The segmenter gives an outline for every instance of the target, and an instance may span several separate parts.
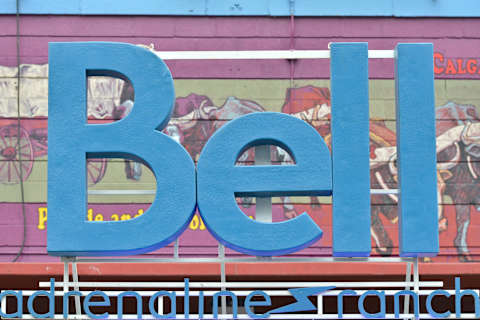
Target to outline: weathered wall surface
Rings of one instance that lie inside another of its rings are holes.
[[[21,261],[50,261],[45,249],[48,221],[46,205],[48,90],[48,41],[117,41],[150,46],[159,51],[192,50],[233,50],[326,49],[329,42],[366,41],[371,49],[393,49],[398,42],[433,42],[435,50],[436,95],[438,151],[438,178],[441,212],[439,216],[440,227],[441,253],[434,261],[464,261],[480,259],[480,239],[477,231],[480,226],[480,131],[475,124],[479,123],[480,91],[480,21],[472,19],[316,18],[291,18],[207,17],[46,16],[20,16],[20,94],[17,102],[17,69],[15,16],[0,16],[0,158],[0,261],[11,261],[24,239],[20,185],[20,167],[23,178],[27,232],[25,240],[26,247]],[[173,117],[165,132],[184,145],[195,161],[207,139],[228,120],[250,112],[273,111],[289,113],[311,123],[328,143],[330,134],[329,60],[271,61],[250,60],[246,61],[167,61],[175,80],[176,104]],[[395,125],[393,60],[370,60],[371,168],[372,188],[396,188],[396,180],[394,159]],[[153,176],[146,167],[121,159],[108,160],[92,159],[88,165],[90,190],[151,190],[155,188]],[[127,115],[135,100],[131,88],[121,80],[95,77],[89,80],[88,120],[97,123],[115,121]],[[330,255],[331,235],[331,199],[302,197],[274,198],[274,221],[288,219],[307,211],[324,231],[323,239],[300,255]],[[372,236],[373,254],[389,255],[398,252],[396,196],[373,196],[372,201]],[[132,218],[148,209],[152,195],[90,195],[85,220],[119,220]],[[216,244],[197,215],[180,239],[181,253],[187,255],[216,255]],[[282,164],[292,163],[287,153],[272,147],[272,162]],[[242,198],[237,201],[244,212],[253,217],[255,213],[254,199]],[[254,152],[248,152],[238,160],[245,165],[252,164]],[[165,248],[152,255],[170,255],[173,248]],[[21,155],[16,152],[16,141],[20,141]],[[21,118],[19,123],[16,117],[19,109]]]

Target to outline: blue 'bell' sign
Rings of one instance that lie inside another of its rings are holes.
[[[185,230],[197,207],[207,227],[219,242],[240,252],[263,256],[281,255],[301,250],[321,238],[322,231],[307,214],[279,223],[264,223],[249,219],[237,206],[234,196],[333,196],[333,252],[335,256],[367,257],[371,252],[370,219],[368,62],[368,47],[366,43],[332,43],[331,48],[332,132],[332,154],[328,149],[322,137],[307,123],[286,114],[266,112],[249,114],[231,121],[216,132],[203,149],[196,169],[193,161],[184,148],[161,131],[168,123],[174,104],[173,79],[167,67],[153,52],[128,44],[99,42],[98,43],[51,43],[49,47],[48,200],[48,252],[53,255],[73,256],[82,255],[126,255],[151,251],[171,243]],[[438,253],[437,191],[433,67],[433,48],[431,44],[399,44],[396,49],[395,65],[397,140],[397,161],[399,185],[400,256],[432,256]],[[157,193],[149,210],[139,217],[125,221],[90,222],[85,219],[87,200],[86,158],[125,157],[141,161],[151,169],[157,180]],[[135,90],[135,107],[125,119],[114,123],[100,125],[86,124],[87,76],[112,76],[130,80]],[[288,151],[296,161],[294,166],[235,166],[236,159],[249,147],[266,144],[277,145]]]

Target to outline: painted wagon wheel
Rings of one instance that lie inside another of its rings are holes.
[[[34,157],[40,157],[48,154],[48,135],[47,128],[36,128],[31,130],[30,131],[30,140],[31,140],[34,152]]]
[[[6,184],[15,184],[20,182],[20,156],[22,161],[22,172],[23,182],[27,179],[31,172],[33,167],[33,159],[34,157],[32,144],[27,131],[20,126],[20,130],[17,125],[9,125],[0,128],[0,182]],[[20,131],[20,137],[17,136]]]
[[[103,158],[88,158],[87,161],[87,173],[88,185],[94,185],[98,183],[104,176],[106,171],[107,163],[107,159]]]

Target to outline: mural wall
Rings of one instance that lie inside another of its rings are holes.
[[[21,261],[39,261],[56,260],[46,255],[46,231],[48,227],[48,211],[46,201],[48,134],[48,69],[45,46],[56,34],[62,41],[82,39],[70,36],[63,30],[53,30],[41,24],[43,30],[33,31],[33,19],[26,19],[23,64],[20,69],[20,87],[17,82],[17,68],[12,62],[12,54],[0,54],[0,217],[0,261],[11,261],[24,241],[26,246]],[[288,113],[311,124],[329,145],[331,108],[328,61],[268,62],[250,61],[189,62],[167,61],[175,80],[176,97],[174,115],[164,132],[182,144],[196,162],[205,143],[213,133],[231,119],[252,112],[274,111]],[[466,45],[472,41],[461,38],[453,41],[432,37],[421,42],[433,42],[437,51],[434,58],[435,70],[437,137],[440,255],[430,261],[480,261],[480,239],[477,230],[480,226],[480,86],[479,61],[480,53]],[[280,44],[289,40],[287,19],[285,35],[276,29],[283,26],[284,20],[266,19],[261,23],[267,29],[245,31],[244,38],[238,38],[239,30],[224,31],[217,24],[225,26],[228,19],[204,21],[197,25],[205,34],[174,21],[173,40],[159,39],[141,26],[161,24],[170,21],[166,18],[136,20],[130,32],[121,28],[122,17],[109,18],[114,30],[121,29],[122,37],[116,37],[99,17],[91,17],[89,21],[104,27],[98,30],[80,31],[80,22],[72,21],[70,33],[77,36],[87,31],[89,40],[112,40],[147,44],[157,49],[162,44],[172,50],[214,50],[219,42],[225,43],[224,50],[283,48]],[[143,214],[149,207],[155,191],[155,180],[149,169],[129,159],[88,159],[89,206],[84,218],[91,221],[124,220]],[[370,141],[371,185],[372,189],[394,189],[397,185],[393,61],[371,61],[370,100]],[[90,77],[88,83],[88,122],[98,124],[116,121],[126,116],[135,105],[135,95],[132,87],[122,80],[103,77]],[[273,197],[273,221],[288,220],[306,211],[324,231],[322,240],[297,255],[331,255],[331,199],[326,197]],[[397,195],[372,195],[372,254],[386,256],[398,253]],[[179,241],[181,256],[208,256],[217,254],[217,244],[207,231],[200,217],[197,213]],[[320,49],[326,38],[307,29],[323,23],[305,19],[299,25],[297,47],[310,50],[308,37],[315,38]],[[377,35],[367,33],[348,40],[368,41],[374,49],[392,49],[401,37],[378,40]],[[271,162],[282,166],[294,163],[288,153],[278,147],[271,147]],[[247,216],[255,217],[255,198],[237,198],[239,206]],[[254,165],[255,154],[252,148],[239,157],[238,165]],[[330,19],[334,28],[328,32],[348,33],[338,19]],[[174,249],[170,246],[148,255],[153,256],[171,255]],[[368,31],[373,19],[365,19],[359,26]],[[23,210],[26,214],[27,237],[23,238]],[[393,33],[398,32],[385,18],[384,27]],[[440,27],[448,35],[456,30]],[[127,37],[149,33],[141,39]],[[418,42],[411,31],[409,41]],[[434,33],[433,23],[425,32]],[[95,32],[104,32],[105,36],[94,36]],[[43,40],[39,34],[49,34]],[[339,41],[331,36],[327,41]],[[240,24],[251,25],[241,19]],[[269,43],[258,42],[259,37]],[[24,200],[22,205],[22,184]]]
[[[194,89],[196,91],[177,97],[173,116],[165,132],[184,146],[195,161],[211,135],[230,119],[252,112],[274,111],[287,113],[310,123],[329,144],[331,104],[328,80],[295,81],[295,87],[290,87],[289,81],[273,80],[228,80],[219,87],[219,80],[180,80],[175,84],[178,92]],[[48,224],[46,200],[46,167],[48,144],[46,65],[27,65],[22,68],[22,76],[26,81],[21,86],[28,94],[21,102],[23,116],[19,126],[8,100],[1,98],[0,143],[0,189],[5,198],[0,208],[8,216],[2,227],[9,228],[9,235],[4,241],[9,244],[14,242],[10,234],[13,226],[21,235],[20,215],[21,205],[17,201],[21,167],[26,196],[29,236],[38,248],[37,255],[44,253],[45,235]],[[437,91],[437,101],[447,100],[437,107],[437,139],[438,165],[439,221],[442,244],[442,259],[456,254],[459,260],[473,259],[477,249],[474,229],[477,210],[478,188],[476,184],[480,170],[477,160],[480,156],[480,118],[475,105],[449,101],[448,92]],[[393,84],[393,80],[371,80],[372,116],[370,137],[371,179],[373,189],[395,189],[396,183]],[[90,190],[155,190],[154,178],[148,169],[138,163],[121,159],[90,159],[87,165]],[[89,80],[88,107],[89,121],[93,123],[111,122],[125,117],[134,105],[134,92],[130,85],[119,79],[96,77]],[[303,212],[309,213],[325,232],[324,239],[301,254],[328,254],[331,241],[331,199],[318,197],[285,197],[274,199],[274,220],[290,219]],[[395,254],[397,249],[397,195],[373,195],[372,200],[372,242],[375,254],[386,255]],[[144,213],[152,200],[152,195],[96,195],[89,196],[90,205],[85,219],[96,221],[129,219]],[[208,234],[200,218],[197,214],[180,241],[183,253],[216,254],[216,243]],[[294,163],[286,151],[272,146],[271,163],[285,165]],[[239,204],[246,214],[255,217],[255,203],[253,198],[238,198]],[[15,97],[15,84],[4,79],[0,84],[2,96]],[[238,160],[240,165],[254,165],[254,149],[243,154]],[[455,82],[460,80],[437,80],[437,87]],[[258,97],[251,93],[262,89],[267,89]],[[2,67],[3,73],[14,72],[13,68]],[[15,148],[20,140],[20,156]],[[381,107],[378,100],[384,100],[385,106]]]

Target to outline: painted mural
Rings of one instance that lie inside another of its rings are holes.
[[[46,207],[46,167],[48,144],[47,134],[48,118],[47,65],[21,65],[20,108],[21,121],[17,119],[17,68],[0,67],[0,211],[4,217],[0,223],[0,260],[8,261],[21,241],[21,206],[18,195],[21,176],[25,189],[28,235],[26,260],[48,260],[45,250],[48,211]],[[164,132],[183,145],[196,162],[208,138],[229,120],[251,112],[277,111],[290,114],[311,124],[329,145],[330,137],[331,100],[327,80],[305,80],[294,82],[275,80],[180,80],[175,83],[177,94],[173,116]],[[480,98],[458,98],[442,88],[455,87],[455,80],[442,80],[437,86],[437,137],[439,216],[439,228],[441,243],[441,253],[434,261],[471,261],[480,259],[480,239],[476,230],[480,225],[480,116],[477,108]],[[397,179],[392,80],[374,80],[370,82],[372,113],[370,131],[371,184],[373,189],[394,189],[397,185]],[[135,98],[133,88],[127,83],[114,78],[94,77],[88,80],[88,104],[87,111],[89,123],[106,123],[126,117],[134,105]],[[155,189],[153,176],[147,168],[135,162],[122,159],[89,159],[87,165],[89,190],[125,189],[150,190]],[[330,255],[331,239],[331,200],[323,197],[284,197],[273,199],[273,221],[290,219],[306,211],[325,232],[322,240],[298,254],[303,255]],[[397,208],[397,195],[372,195],[372,242],[374,254],[387,256],[398,253]],[[153,197],[147,194],[132,196],[89,196],[89,208],[85,218],[91,221],[119,221],[133,218],[146,212]],[[197,213],[179,241],[182,253],[188,255],[216,255],[216,242],[209,234]],[[293,164],[293,160],[285,150],[271,146],[271,163],[281,165]],[[237,198],[240,207],[248,216],[255,217],[255,198]],[[254,165],[255,155],[254,149],[250,149],[238,158],[238,165]],[[159,256],[171,254],[171,246],[152,253]],[[1,230],[9,230],[8,237]]]

